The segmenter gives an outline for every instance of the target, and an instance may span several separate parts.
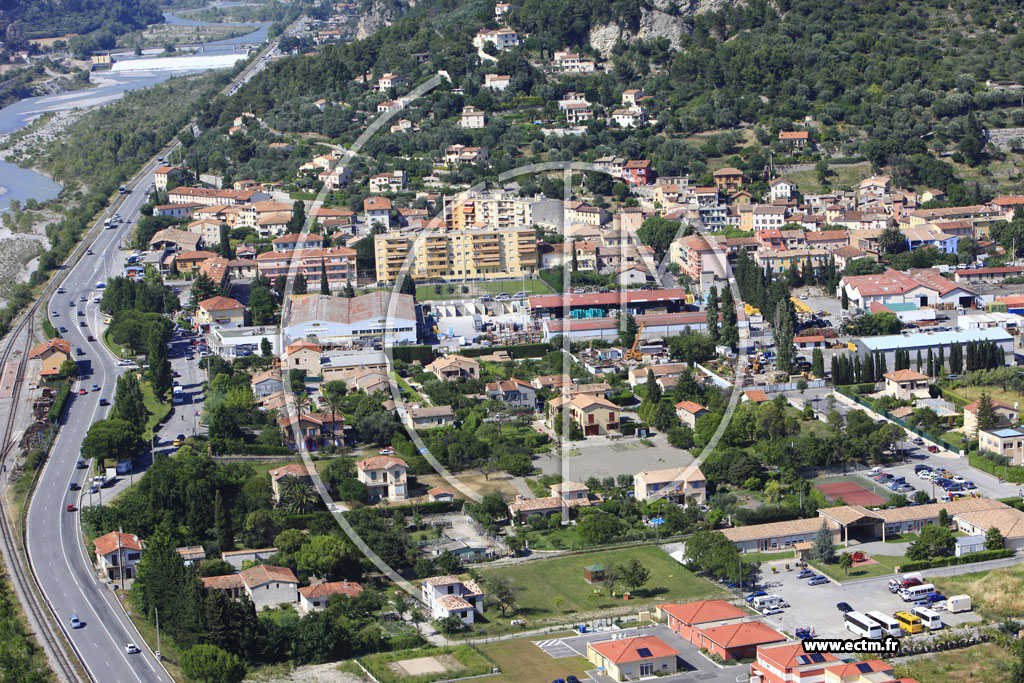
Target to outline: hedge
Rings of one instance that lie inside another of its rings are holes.
[[[970,466],[988,473],[1003,479],[1008,482],[1017,483],[1024,483],[1024,467],[1018,466],[1008,466],[998,465],[984,457],[975,453],[971,453],[968,457]]]
[[[417,361],[426,364],[433,360],[434,356],[432,347],[428,346],[396,346],[392,348],[392,354],[394,359],[410,363]]]
[[[536,343],[532,344],[528,344],[461,349],[458,354],[468,357],[477,357],[492,354],[501,351],[507,351],[515,358],[538,358],[542,357],[554,349],[548,343]]]
[[[1015,551],[1011,549],[1003,549],[991,551],[982,551],[962,556],[955,556],[936,558],[930,560],[912,561],[902,564],[899,568],[900,573],[904,573],[940,567],[969,564],[991,560],[1006,558],[1014,555]]]
[[[67,404],[71,393],[71,386],[69,382],[65,382],[60,387],[54,400],[48,412],[48,418],[51,423],[56,423]]]
[[[370,507],[356,508],[345,513],[346,517],[354,520],[363,516],[391,516],[397,511],[408,517],[419,511],[420,515],[452,513],[461,511],[464,501],[460,500],[442,501],[429,502],[415,505],[389,506],[385,508]]]

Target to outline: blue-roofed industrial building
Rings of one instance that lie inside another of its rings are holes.
[[[933,356],[937,360],[940,345],[945,348],[944,356],[948,363],[950,347],[955,344],[963,345],[973,341],[994,341],[1005,353],[1006,362],[1013,365],[1014,353],[1014,337],[1005,330],[998,328],[990,328],[959,331],[941,332],[918,332],[896,335],[888,335],[873,337],[863,337],[855,341],[857,354],[862,356],[878,352],[885,354],[886,367],[891,368],[895,367],[895,353],[896,349],[909,351],[912,359],[916,358],[917,351],[921,351],[922,357],[926,358],[929,349],[933,351]]]

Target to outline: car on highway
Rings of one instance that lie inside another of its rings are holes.
[[[80,486],[79,484],[75,482],[71,482],[69,485],[69,490],[72,491],[76,491],[80,490]]]
[[[133,643],[126,643],[125,646],[125,650],[127,654],[135,654],[140,652],[140,649]]]
[[[90,333],[87,337],[87,340],[91,342],[94,342],[95,340],[94,336],[91,334]]]
[[[69,307],[74,307],[75,305],[75,301],[73,300],[69,300],[68,303]]]
[[[74,505],[70,503],[66,505],[66,511],[68,512],[72,512],[76,511],[76,509]]]
[[[83,294],[79,299],[80,302],[86,302],[87,300],[87,299]]]
[[[837,610],[838,610],[844,614],[848,612],[853,611],[853,608],[846,602],[839,602],[836,606]]]
[[[76,347],[76,354],[79,355],[84,355],[84,350],[80,348],[82,347]]]
[[[967,490],[976,490],[977,488],[976,484],[973,481],[967,480],[962,483],[962,487]]]
[[[812,586],[828,583],[830,581],[824,576],[820,575],[816,575],[809,579],[807,583]]]
[[[101,398],[99,402],[100,406],[108,406],[110,401],[106,398]]]
[[[67,332],[67,328],[63,326],[62,325],[59,329],[60,332],[65,333]]]
[[[177,438],[173,440],[172,445],[174,447],[178,447],[180,446],[182,442],[181,440]]]
[[[98,385],[94,383],[91,387],[92,391],[94,391],[95,392],[100,390],[99,386]]]
[[[77,316],[85,316],[85,312],[82,310],[78,310],[77,312]]]
[[[86,327],[87,327],[87,322],[85,321],[79,321],[79,326],[83,328]]]
[[[78,629],[84,627],[85,624],[80,619],[77,614],[72,614],[70,617],[70,624],[72,629]]]
[[[86,469],[88,466],[86,462],[82,459],[79,459],[76,464],[76,469]]]
[[[89,490],[88,491],[89,494],[95,494],[99,493],[99,486],[94,484],[95,485],[90,486]]]
[[[52,317],[58,317],[60,316],[59,312],[55,311],[52,311],[51,314]]]
[[[86,252],[86,255],[93,255],[94,252],[90,249],[89,248]]]
[[[88,393],[86,389],[85,388],[81,388],[78,393],[80,395],[85,395]]]

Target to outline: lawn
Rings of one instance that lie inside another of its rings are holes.
[[[360,661],[379,683],[429,683],[433,681],[484,675],[492,671],[492,665],[469,645],[460,645],[455,647],[432,648],[396,652],[382,653],[360,659]],[[391,668],[390,663],[405,662],[424,658],[437,658],[447,666],[447,670],[420,675],[409,675]]]
[[[950,576],[937,576],[930,579],[945,595],[967,594],[971,596],[974,609],[990,620],[1017,619],[1024,611],[1024,565],[1016,565],[1010,567]]]
[[[407,399],[416,402],[423,402],[423,398],[416,390],[411,387],[407,381],[396,373],[392,371],[391,376],[399,386],[407,395]]]
[[[1009,675],[1013,660],[1013,656],[1009,650],[990,642],[968,648],[899,660],[894,670],[898,678],[910,677],[924,683],[972,683],[977,680],[992,683],[1010,680]]]
[[[302,464],[302,460],[288,459],[281,459],[283,460],[268,463],[266,462],[253,462],[247,463],[259,476],[269,476],[269,471],[289,464],[297,463]]]
[[[795,563],[794,551],[782,551],[784,552],[768,553],[761,552],[745,553],[742,558],[746,561],[764,563],[778,561],[789,561]]]
[[[551,288],[540,279],[520,279],[483,282],[443,284],[439,285],[417,285],[416,296],[417,301],[461,299],[466,298],[475,298],[485,294],[493,295],[503,293],[513,294],[522,291],[526,292],[531,295],[552,293]]]
[[[101,338],[104,345],[115,355],[119,358],[133,358],[134,356],[127,351],[125,347],[112,341],[109,336],[109,328],[102,333]]]
[[[890,575],[895,573],[895,568],[907,562],[906,556],[869,555],[876,563],[851,568],[848,574],[835,563],[827,565],[814,560],[810,561],[811,565],[820,572],[837,581],[841,582],[853,579],[857,579]]]
[[[582,680],[584,672],[595,667],[585,657],[577,656],[554,659],[545,654],[534,644],[533,640],[519,639],[496,642],[481,645],[480,649],[503,669],[500,675],[485,680],[500,683],[544,683],[573,674]],[[543,637],[547,639],[556,637],[555,633]]]
[[[1016,402],[1024,402],[1024,397],[1020,393],[1009,390],[1005,390],[998,386],[970,386],[954,385],[950,391],[957,396],[962,398],[969,403],[979,399],[982,392],[988,394],[993,400],[1000,401],[1012,406]]]
[[[150,383],[145,381],[140,383],[141,392],[143,396],[144,404],[149,414],[147,421],[146,427],[142,435],[143,440],[148,440],[152,438],[153,430],[164,420],[171,411],[173,407],[170,402],[166,402],[162,403],[158,401]]]
[[[831,173],[828,179],[831,188],[839,188],[845,186],[854,187],[862,180],[872,175],[869,161],[856,164],[841,164],[829,166]],[[785,177],[797,185],[802,194],[824,192],[825,188],[818,183],[817,170],[801,171],[785,172]]]
[[[505,630],[512,617],[525,619],[529,628],[581,618],[578,613],[627,606],[634,612],[658,602],[683,602],[724,595],[724,589],[684,568],[658,547],[651,545],[626,549],[580,554],[519,564],[505,567],[480,570],[485,590],[488,578],[502,576],[510,578],[520,589],[516,606],[501,619],[496,611],[491,612],[493,623],[473,628],[474,633]],[[650,571],[650,579],[644,587],[634,592],[633,599],[627,603],[618,597],[613,598],[602,584],[587,584],[583,578],[583,567],[596,564],[608,566],[625,563],[634,558],[638,560]],[[552,601],[558,596],[562,602],[556,607]]]

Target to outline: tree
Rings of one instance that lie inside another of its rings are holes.
[[[229,259],[233,258],[232,248],[230,242],[230,228],[226,223],[222,223],[219,227],[219,235],[218,254],[223,257]]]
[[[269,358],[273,356],[273,348],[272,344],[267,337],[263,337],[260,344],[261,354],[264,358]]]
[[[340,580],[347,575],[358,571],[358,564],[352,560],[346,546],[346,542],[339,538],[329,535],[314,535],[297,550],[294,555],[297,571],[306,572],[328,581]]]
[[[508,546],[509,551],[513,557],[517,557],[524,548],[526,544],[525,539],[518,534],[517,534],[506,537],[505,541],[507,548]]]
[[[731,288],[727,285],[723,290],[721,300],[722,316],[723,317],[720,336],[720,343],[728,347],[735,353],[738,349],[739,339],[738,324],[738,320],[735,308],[735,301]]]
[[[519,587],[510,577],[502,575],[496,575],[486,582],[487,594],[499,608],[503,618],[506,614],[507,610],[513,608],[517,601],[520,589]]]
[[[619,345],[626,347],[632,347],[636,339],[638,332],[638,326],[632,314],[627,312],[625,318],[625,322],[619,332]]]
[[[205,644],[197,644],[182,653],[180,659],[180,664],[182,671],[189,680],[207,683],[237,683],[243,680],[247,672],[245,666],[237,656],[213,645]]]
[[[652,573],[636,558],[631,558],[628,562],[623,565],[619,565],[617,569],[622,585],[631,593],[642,587],[649,579]]]
[[[780,299],[776,305],[775,315],[772,327],[772,334],[777,356],[777,367],[782,372],[788,373],[792,372],[792,365],[794,354],[793,340],[794,336],[792,302],[788,299]]]
[[[992,526],[987,531],[985,535],[985,550],[989,551],[1002,550],[1005,546],[1004,538],[997,526]]]
[[[135,426],[119,419],[108,419],[98,421],[92,424],[82,442],[80,452],[81,456],[86,459],[96,459],[101,468],[105,466],[105,461],[109,459],[116,461],[124,460],[133,458],[143,451],[144,445]]]
[[[304,274],[300,271],[295,277],[293,287],[293,294],[298,295],[307,294],[307,282]]]
[[[845,287],[843,287],[841,293],[841,306],[844,311],[849,309],[849,299],[847,291]]]
[[[657,258],[661,259],[668,250],[671,243],[678,233],[680,226],[679,222],[668,220],[659,216],[653,216],[646,219],[636,233],[637,238],[644,244],[654,249]],[[628,193],[628,186],[625,191]]]
[[[162,334],[157,330],[153,330],[149,338],[147,358],[149,365],[149,381],[158,400],[162,402],[166,400],[168,393],[171,389],[173,381],[172,371],[166,348],[167,344]]]
[[[287,230],[289,233],[296,234],[301,232],[306,220],[305,206],[303,201],[297,200],[293,202],[292,215],[287,225]]]
[[[228,552],[234,548],[234,540],[232,527],[228,511],[224,503],[220,489],[215,492],[214,509],[214,528],[215,526],[218,549],[221,553]]]
[[[947,527],[949,526],[950,520],[948,511],[944,508],[941,508],[938,513],[937,521],[940,526]]]
[[[323,295],[330,295],[330,289],[325,260],[322,257],[321,262],[320,293]]]
[[[194,307],[200,302],[217,295],[219,288],[207,274],[201,272],[192,282],[190,298],[190,305]]]
[[[977,411],[977,427],[975,437],[977,436],[977,431],[993,429],[998,425],[999,419],[992,400],[989,394],[983,391],[980,396]]]
[[[282,506],[289,512],[295,514],[305,514],[311,512],[316,506],[318,498],[314,491],[304,482],[294,475],[286,475],[277,482]]]
[[[145,406],[139,382],[135,373],[129,372],[118,377],[115,393],[114,405],[109,418],[121,420],[131,426],[136,433],[140,433],[146,423],[148,416],[148,412]]]
[[[389,445],[397,427],[395,421],[390,413],[384,412],[374,412],[358,420],[356,424],[357,431],[365,441],[379,445]]]
[[[254,281],[250,288],[249,303],[249,310],[252,323],[257,326],[266,325],[273,323],[275,306],[274,297],[269,286],[260,281]],[[285,278],[281,276],[281,282]]]
[[[437,570],[443,574],[453,574],[457,573],[461,566],[460,558],[448,550],[446,550],[437,557],[435,563]]]
[[[812,373],[815,377],[820,379],[825,377],[825,371],[824,366],[823,353],[820,348],[814,348],[812,354]]]
[[[811,552],[813,557],[827,564],[834,562],[836,557],[836,550],[833,538],[833,532],[824,520],[821,526],[816,533]]]
[[[708,294],[706,304],[706,319],[707,331],[710,338],[717,343],[719,336],[719,310],[718,291],[716,286],[712,285]]]
[[[441,634],[450,635],[459,632],[465,627],[465,625],[458,615],[453,614],[447,617],[433,621],[435,627]]]
[[[948,527],[937,525],[926,525],[919,533],[919,539],[921,543],[926,543],[930,548],[932,555],[947,555],[952,552],[955,541],[953,534]]]
[[[894,254],[902,252],[907,249],[907,241],[906,237],[900,228],[896,226],[889,226],[880,233],[877,239],[878,248],[884,253],[889,254]]]
[[[843,552],[838,559],[838,563],[839,567],[843,569],[846,576],[850,575],[849,574],[849,570],[853,565],[853,557],[851,553],[847,552]]]

